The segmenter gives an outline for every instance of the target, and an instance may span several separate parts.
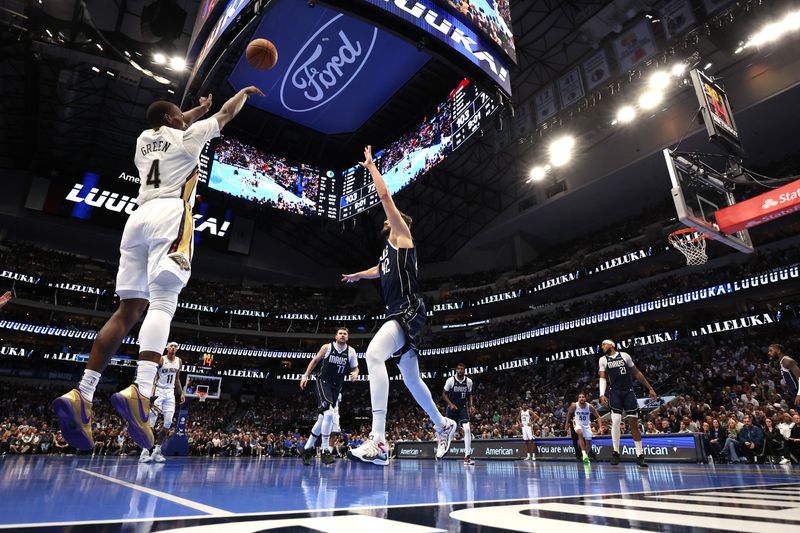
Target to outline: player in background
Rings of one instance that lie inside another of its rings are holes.
[[[154,438],[148,420],[153,386],[180,293],[190,277],[193,246],[193,209],[199,166],[199,157],[205,144],[239,113],[250,95],[264,95],[257,87],[247,87],[225,102],[218,112],[208,119],[198,121],[212,106],[211,95],[201,99],[198,107],[184,113],[173,103],[158,100],[148,107],[146,115],[150,128],[141,133],[137,140],[134,160],[139,173],[140,188],[137,200],[138,208],[127,220],[120,243],[120,258],[115,290],[120,299],[119,307],[98,333],[91,348],[89,360],[77,388],[54,400],[52,406],[60,421],[62,436],[77,449],[88,450],[93,448],[91,416],[94,393],[102,373],[123,339],[144,315],[139,334],[139,353],[135,383],[111,396],[112,404],[128,424],[127,432],[138,445],[146,449],[153,448]]]
[[[644,376],[635,366],[630,356],[626,353],[617,351],[613,340],[604,340],[601,344],[601,348],[604,354],[599,360],[599,379],[600,401],[602,405],[611,407],[611,431],[613,448],[611,460],[611,465],[617,465],[619,461],[620,441],[621,431],[620,426],[623,415],[627,417],[633,438],[637,455],[637,462],[640,467],[647,468],[643,451],[640,431],[638,422],[639,410],[637,399],[633,389],[633,383],[632,376],[647,388],[650,395],[655,401],[659,398]],[[608,388],[609,397],[605,396]]]
[[[473,396],[473,381],[465,375],[466,366],[460,362],[456,366],[456,375],[449,377],[446,381],[441,395],[447,404],[446,417],[462,425],[464,433],[464,466],[475,464],[471,457],[472,451],[471,445],[472,439],[470,424],[470,415],[475,412]]]
[[[167,346],[167,354],[162,357],[158,371],[155,394],[156,398],[151,409],[149,417],[151,429],[155,429],[159,413],[163,416],[163,424],[157,436],[156,444],[153,450],[143,449],[139,460],[143,463],[156,462],[163,463],[165,459],[161,451],[161,446],[167,438],[176,410],[175,396],[177,390],[181,406],[185,401],[185,394],[180,379],[180,372],[183,361],[177,357],[178,342],[170,342]]]
[[[520,413],[520,420],[522,432],[522,437],[524,441],[526,450],[526,455],[525,460],[536,461],[533,430],[532,425],[534,421],[533,418],[538,418],[535,413],[529,410],[527,403],[523,403]]]
[[[370,392],[373,417],[371,436],[363,444],[349,453],[350,458],[383,466],[388,465],[388,452],[385,433],[389,386],[389,379],[385,361],[395,356],[405,384],[418,404],[432,420],[438,441],[436,457],[441,459],[448,450],[457,426],[455,422],[444,417],[439,411],[427,386],[420,377],[417,349],[414,342],[426,323],[426,312],[417,278],[417,253],[410,229],[412,219],[398,210],[382,176],[373,160],[371,146],[364,149],[364,160],[360,164],[369,171],[387,218],[384,222],[382,232],[385,238],[384,248],[377,265],[361,272],[343,275],[342,281],[350,283],[363,279],[373,279],[380,278],[387,319],[370,342],[367,349],[366,358],[370,380]]]
[[[577,437],[578,444],[582,453],[582,460],[584,464],[590,464],[591,444],[592,439],[591,418],[593,417],[597,420],[599,433],[602,433],[602,421],[596,409],[591,404],[586,401],[586,394],[580,393],[577,398],[577,402],[573,402],[568,409],[565,426],[568,435],[574,432]]]
[[[781,371],[782,377],[790,396],[792,396],[796,410],[800,413],[800,367],[794,359],[785,354],[785,348],[780,344],[771,344],[768,348],[768,356],[773,360],[777,361]]]
[[[300,389],[305,389],[312,371],[319,365],[319,370],[316,376],[316,392],[319,414],[310,436],[300,454],[305,465],[310,465],[311,458],[316,440],[321,437],[321,459],[324,464],[330,464],[335,461],[330,445],[330,437],[336,417],[336,408],[341,397],[341,391],[346,375],[349,374],[351,381],[355,380],[359,374],[357,355],[354,349],[347,344],[349,339],[349,332],[347,328],[342,327],[337,330],[335,341],[322,346],[315,357],[310,362],[300,382]]]

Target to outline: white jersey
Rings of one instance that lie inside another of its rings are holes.
[[[520,415],[522,426],[530,426],[531,415],[529,410],[522,410]]]
[[[181,365],[181,360],[176,356],[172,362],[168,357],[164,356],[162,365],[159,367],[157,375],[156,396],[160,397],[165,396],[174,398],[174,394],[177,375]]]
[[[137,204],[141,205],[152,199],[161,198],[181,198],[193,208],[198,175],[199,157],[204,146],[209,140],[220,135],[220,129],[216,118],[197,121],[184,131],[164,126],[157,129],[148,129],[141,133],[137,140],[135,156],[135,163],[140,177],[140,187]]]
[[[587,402],[585,407],[581,407],[579,403],[576,402],[576,407],[573,416],[574,425],[579,426],[583,428],[591,428],[591,411],[590,404]]]

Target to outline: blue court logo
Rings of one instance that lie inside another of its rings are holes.
[[[356,23],[339,14],[324,25],[305,43],[292,61],[281,83],[280,95],[281,103],[287,110],[300,113],[316,109],[326,104],[338,96],[357,76],[366,63],[372,51],[378,36],[378,29],[364,24]]]

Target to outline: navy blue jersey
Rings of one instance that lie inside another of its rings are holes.
[[[469,397],[471,396],[472,392],[473,384],[471,379],[465,376],[464,381],[458,381],[455,376],[450,376],[446,382],[444,388],[448,395],[449,400],[460,409],[468,406]]]
[[[787,387],[789,393],[794,399],[798,394],[798,387],[799,389],[798,378],[794,374],[783,366],[783,362],[786,357],[784,356],[781,360],[779,364],[781,371],[783,379]]]
[[[331,342],[326,354],[321,361],[318,378],[340,389],[346,376],[357,366],[357,356],[354,350],[347,345],[341,352],[337,350],[335,342]]]
[[[634,367],[633,361],[627,353],[622,352],[618,352],[613,356],[605,355],[600,358],[599,367],[600,371],[605,371],[609,388],[617,391],[628,390],[633,390],[633,382],[631,372]]]
[[[384,248],[379,260],[379,268],[383,298],[387,312],[391,314],[415,306],[420,297],[421,292],[417,281],[417,257],[415,248],[395,248],[387,238],[385,242]]]

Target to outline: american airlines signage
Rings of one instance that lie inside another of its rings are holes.
[[[484,72],[501,87],[507,94],[511,94],[511,89],[508,65],[485,41],[458,19],[430,0],[366,0],[371,4],[382,9],[389,11],[420,28],[457,51]]]

